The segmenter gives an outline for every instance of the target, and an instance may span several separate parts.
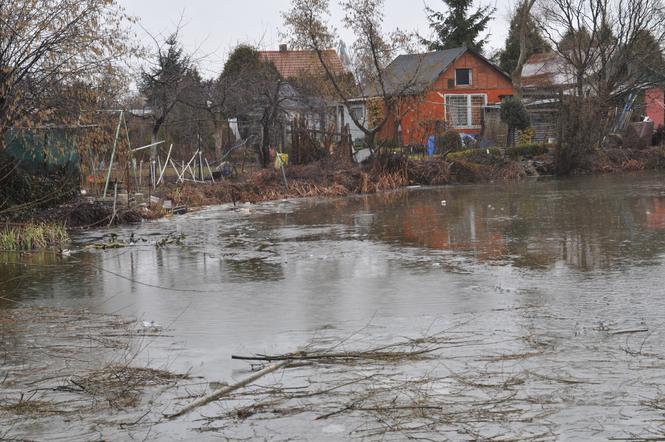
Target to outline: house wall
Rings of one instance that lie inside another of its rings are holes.
[[[500,97],[514,95],[514,89],[510,80],[473,53],[467,52],[439,77],[423,95],[403,98],[396,115],[392,115],[380,133],[379,138],[384,141],[391,142],[398,142],[398,129],[401,129],[401,143],[405,145],[425,145],[435,126],[448,125],[444,123],[447,119],[445,107],[445,94],[485,94],[487,98],[486,104],[494,104],[502,102]],[[472,72],[472,84],[468,86],[457,86],[449,87],[449,79],[454,83],[456,69],[470,68]],[[460,132],[476,134],[480,133],[480,127],[459,129]]]
[[[345,105],[340,105],[338,113],[338,129],[345,125],[349,124],[350,134],[354,142],[364,139],[365,135],[361,128],[357,126],[351,117],[348,110]],[[356,106],[362,108],[362,111],[365,117],[362,119],[361,123],[367,124],[366,121],[367,112],[366,105],[363,100],[363,102],[358,102],[353,104],[354,108]]]
[[[663,88],[659,87],[654,87],[645,91],[645,96],[646,114],[654,123],[654,127],[657,128],[662,125],[665,125],[665,92]]]

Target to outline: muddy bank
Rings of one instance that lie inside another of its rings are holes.
[[[479,149],[478,154],[454,161],[448,161],[440,158],[417,160],[410,160],[397,155],[383,157],[373,164],[364,166],[354,164],[340,165],[323,161],[304,166],[289,166],[286,171],[288,189],[280,173],[271,169],[263,170],[241,181],[227,181],[204,185],[188,184],[171,188],[163,192],[163,196],[176,204],[191,207],[229,203],[254,203],[288,198],[341,196],[373,193],[417,185],[445,185],[517,181],[530,177],[556,174],[555,152],[530,157],[512,158]],[[574,175],[596,174],[659,169],[665,168],[665,149],[658,147],[643,149],[611,149],[598,151],[582,159],[579,166],[573,171]]]
[[[117,209],[116,216],[113,218],[113,203],[94,201],[77,196],[68,202],[49,207],[31,207],[25,210],[20,209],[7,211],[0,214],[0,224],[23,224],[31,222],[56,223],[64,224],[69,229],[89,229],[106,227],[110,224],[115,225],[138,223],[145,219],[154,219],[162,216],[161,210],[142,210],[138,208],[121,207]]]
[[[479,149],[472,155],[452,161],[439,158],[414,160],[398,155],[385,155],[370,164],[361,165],[323,160],[307,165],[293,165],[286,168],[286,184],[281,173],[272,169],[265,169],[239,179],[202,184],[166,185],[157,191],[156,195],[176,206],[192,209],[204,206],[231,203],[256,203],[275,200],[308,197],[334,197],[381,192],[416,185],[443,185],[517,181],[530,177],[556,174],[555,153],[515,158],[499,154],[492,150]],[[147,219],[155,219],[169,214],[160,204],[144,207],[120,207],[114,218],[112,204],[107,202],[95,202],[79,197],[53,207],[19,207],[0,213],[0,220],[7,222],[25,222],[29,221],[62,222],[70,228],[93,228],[134,223]],[[658,146],[646,149],[611,149],[598,151],[581,159],[572,173],[578,175],[661,169],[665,167],[665,150]]]
[[[164,197],[171,200],[176,205],[191,207],[229,203],[253,203],[290,198],[311,197],[332,197],[356,194],[367,194],[397,189],[414,185],[438,185],[517,180],[551,171],[552,157],[544,156],[535,162],[544,166],[536,167],[532,159],[520,161],[492,157],[467,159],[450,162],[442,159],[410,160],[397,155],[383,157],[379,162],[366,166],[351,164],[341,166],[324,162],[318,162],[304,166],[289,166],[286,172],[287,187],[281,174],[271,169],[263,170],[241,181],[228,181],[205,184],[187,184],[170,188],[164,192]]]
[[[621,149],[617,148],[600,150],[583,160],[581,166],[575,169],[573,173],[578,174],[601,173],[606,173],[647,170],[655,170],[665,168],[665,149],[658,147],[652,147],[644,149]]]

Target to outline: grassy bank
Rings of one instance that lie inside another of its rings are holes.
[[[60,223],[29,223],[29,224],[13,226],[6,226],[0,229],[0,250],[5,251],[28,251],[61,247],[65,245],[69,242],[70,238],[65,225]]]

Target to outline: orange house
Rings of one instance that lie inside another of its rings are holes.
[[[497,104],[505,97],[513,95],[514,91],[511,77],[473,49],[463,47],[421,54],[399,55],[384,71],[384,85],[386,93],[396,99],[397,103],[388,117],[388,121],[379,134],[379,139],[404,145],[426,145],[428,137],[444,129],[455,129],[462,133],[480,134],[484,105]],[[379,95],[365,92],[367,96]]]

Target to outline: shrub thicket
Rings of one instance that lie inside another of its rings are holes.
[[[438,144],[442,152],[455,152],[460,151],[464,149],[464,145],[458,131],[452,129],[445,132],[440,138]]]

